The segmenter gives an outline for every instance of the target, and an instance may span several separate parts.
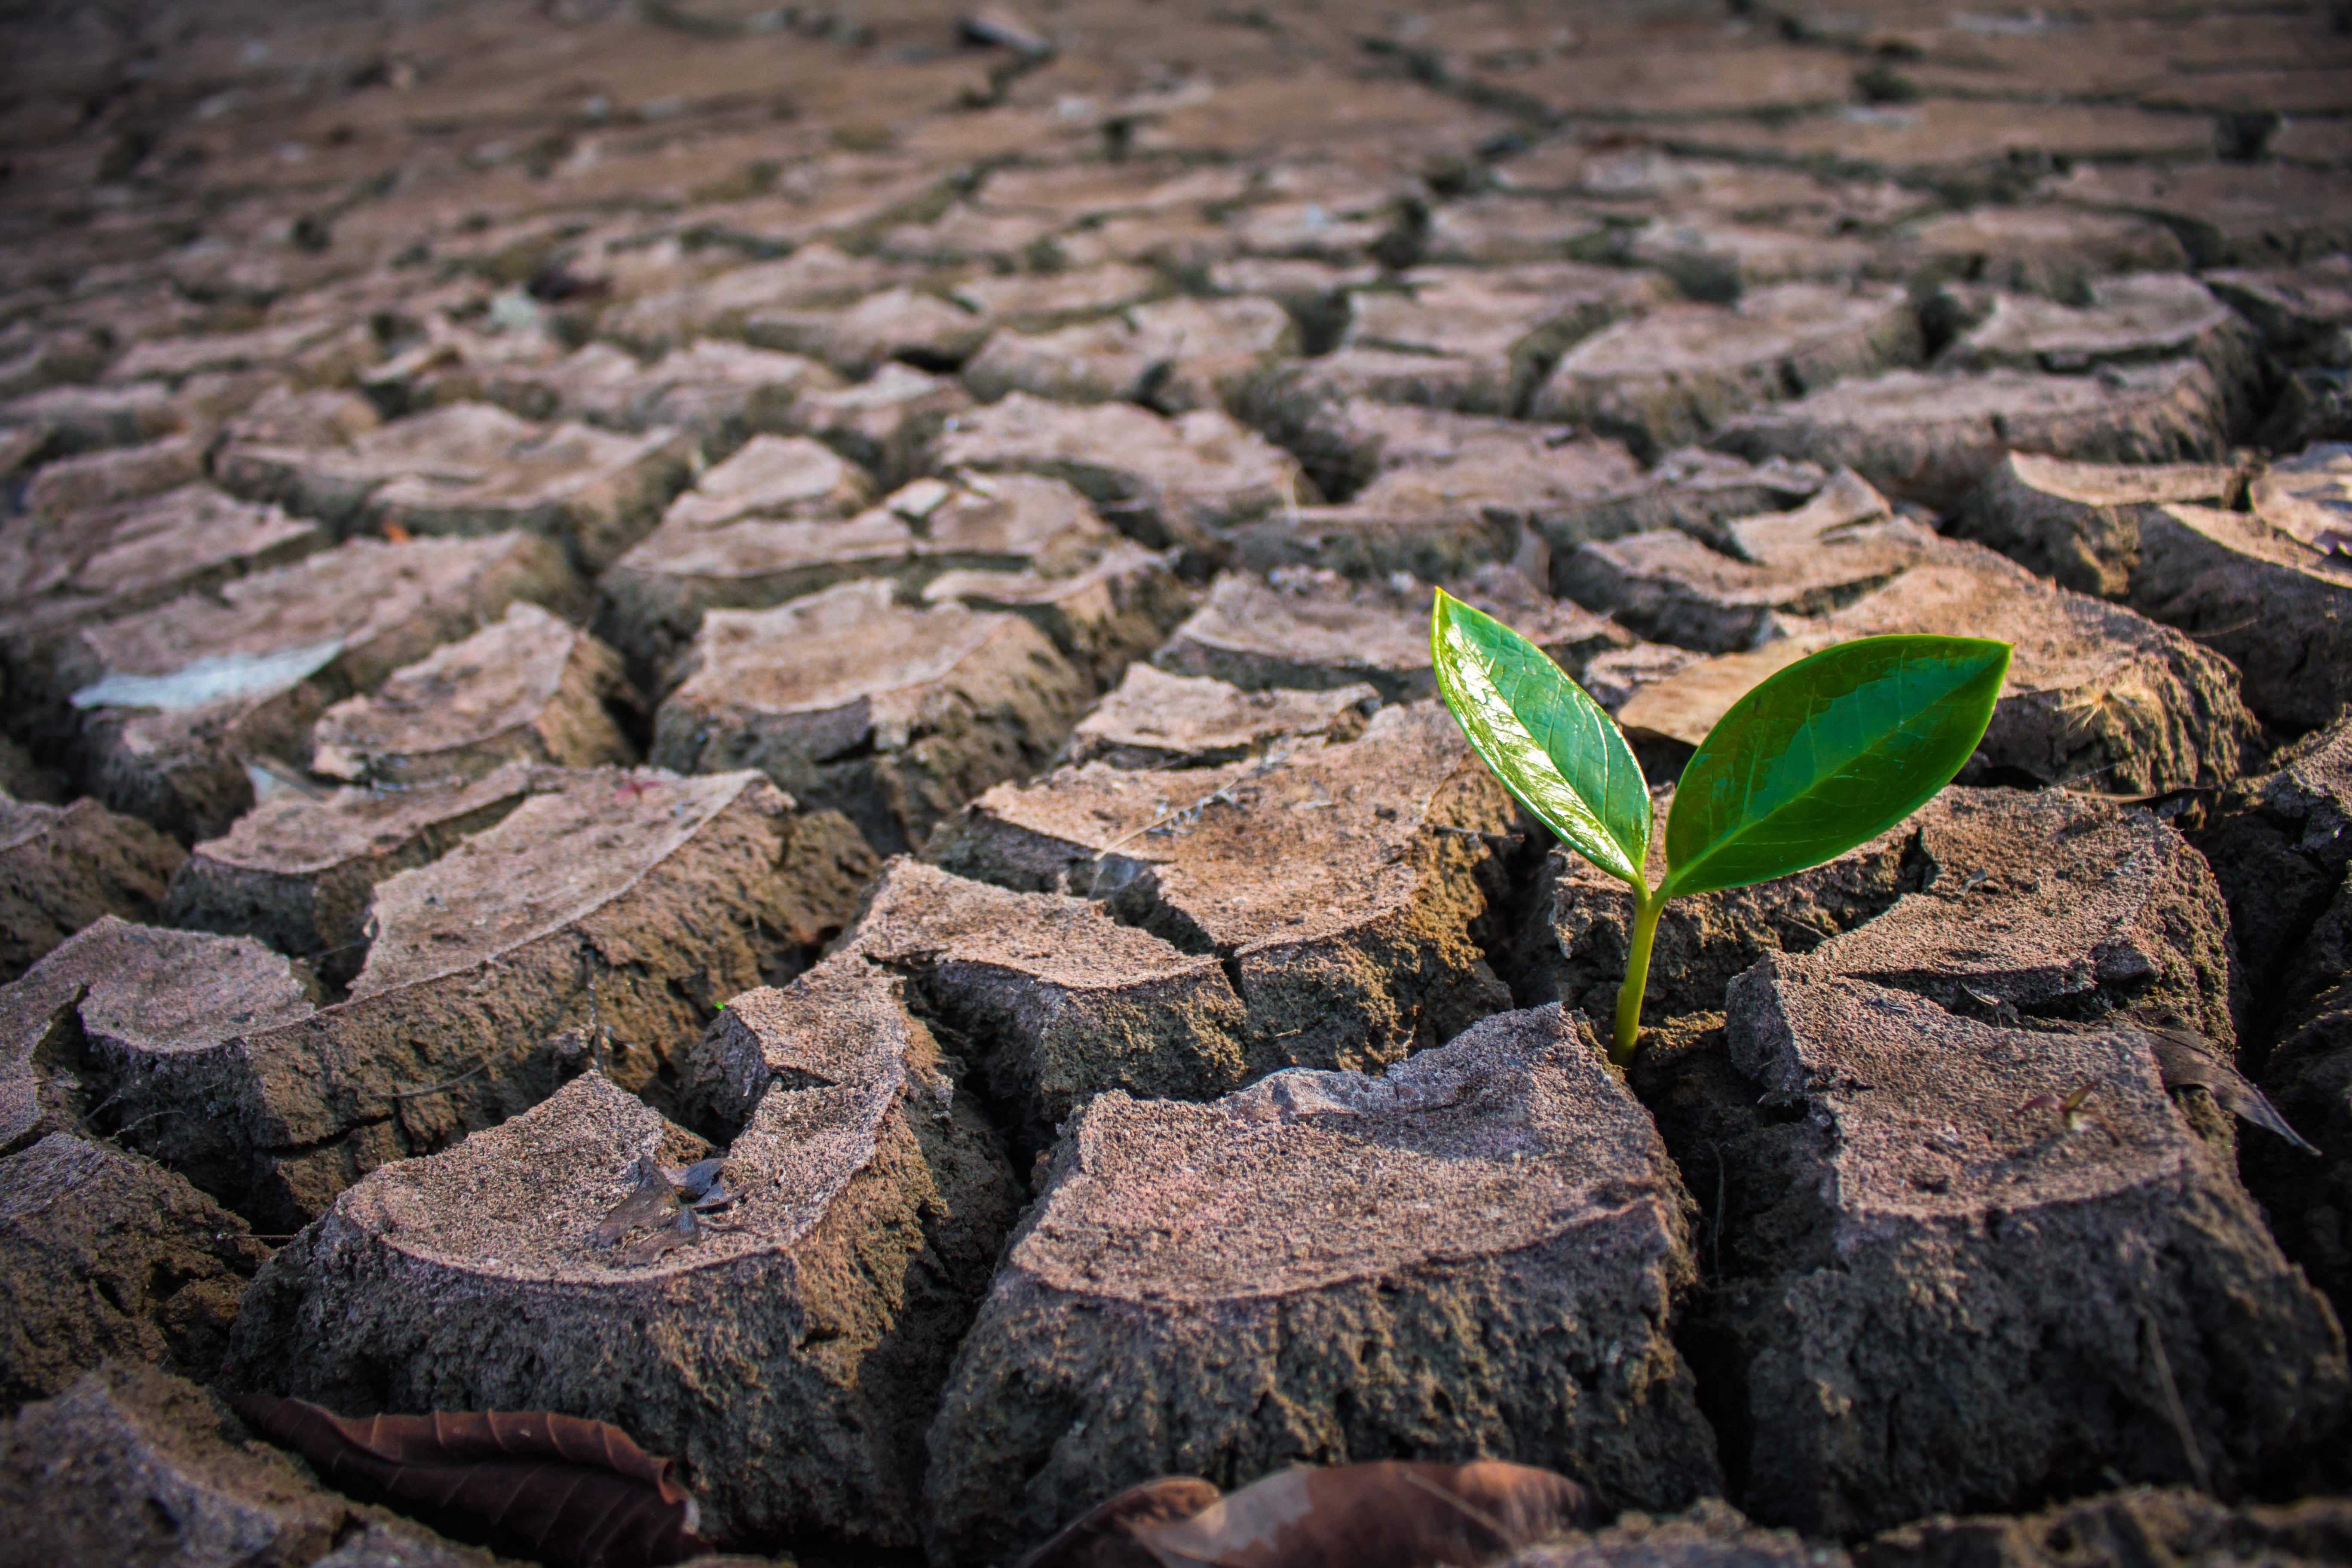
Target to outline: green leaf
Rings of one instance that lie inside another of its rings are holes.
[[[1643,775],[1623,737],[1609,716],[1538,647],[1499,622],[1438,590],[1433,616],[1432,649],[1439,689],[1475,750],[1509,790],[1566,844],[1613,876],[1642,886],[1651,824],[1649,795]]]
[[[1770,676],[1737,701],[1712,728],[1682,773],[1666,830],[1666,896],[1748,885],[1815,866],[1886,830],[1916,810],[1948,782],[1977,747],[2001,690],[2011,650],[2004,642],[1930,636],[1887,636],[1853,640],[1822,650]]]

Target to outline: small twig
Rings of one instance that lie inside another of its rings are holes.
[[[277,783],[313,802],[321,802],[330,798],[331,792],[309,779],[298,768],[275,757],[257,753],[244,758],[248,766],[267,774]]]
[[[746,1220],[730,1224],[723,1224],[706,1218],[698,1217],[697,1224],[698,1229],[717,1234],[730,1234],[740,1233],[747,1228],[750,1222]]]
[[[2085,799],[2105,802],[2121,806],[2140,806],[2153,809],[2168,802],[2179,801],[2180,805],[2172,812],[2176,816],[2188,808],[2189,797],[2221,794],[2222,785],[2185,785],[2179,788],[2135,794],[2123,794],[2077,789],[2062,784],[2060,791]]]
[[[2074,775],[2060,782],[2057,787],[2069,793],[2094,794],[2097,792],[2081,790],[2078,786],[2086,780],[2094,779],[2114,771],[2124,764],[2124,758]]]
[[[1717,1163],[1717,1200],[1711,1227],[1711,1246],[1713,1276],[1717,1289],[1721,1286],[1720,1243],[1725,1216],[1727,1167],[1719,1141],[1709,1140]]]
[[[2161,1333],[2152,1316],[2143,1310],[2141,1316],[2143,1330],[2164,1403],[2165,1411],[2177,1434],[2199,1490],[2212,1492],[2210,1470],[2192,1431],[2164,1348]]]
[[[1450,787],[1461,781],[1475,777],[1477,771],[1474,764],[1469,766],[1458,766],[1435,784],[1418,807],[1414,824],[1415,829],[1427,829],[1487,838],[1521,839],[1523,835],[1513,833],[1494,833],[1460,827],[1451,824],[1434,822],[1429,819],[1439,800]]]
[[[1478,840],[1488,845],[1515,849],[1526,838],[1523,834],[1465,828],[1449,824],[1425,823],[1424,826],[1433,832]]]
[[[580,952],[581,987],[587,998],[593,1067],[600,1076],[609,1077],[613,1041],[611,1031],[602,1023],[599,999],[595,985],[589,947],[583,945]]]
[[[2217,628],[2201,628],[2186,632],[2192,639],[2203,642],[2212,638],[2232,635],[2259,624],[2259,616],[2251,616],[2236,623]]]
[[[396,1100],[425,1096],[444,1091],[483,1072],[489,1064],[486,1057],[466,1072],[437,1083],[421,1088],[393,1092],[387,1095],[387,1099]]]
[[[1167,822],[1172,821],[1182,813],[1171,811],[1113,840],[1097,850],[1092,858],[1098,861],[1130,840]]]
[[[1208,793],[1184,806],[1169,810],[1143,825],[1122,835],[1097,851],[1092,858],[1097,861],[1133,839],[1189,817],[1196,816],[1213,804],[1238,805],[1232,793],[1236,785],[1259,778],[1287,764],[1287,752],[1269,752],[1250,771]]]
[[[164,1117],[182,1113],[181,1109],[168,1106],[115,1128],[110,1135],[118,1140],[126,1132],[147,1122]]]

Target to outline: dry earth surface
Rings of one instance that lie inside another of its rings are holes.
[[[1004,1565],[1114,1491],[1161,1473],[1236,1487],[1289,1465],[1499,1458],[1572,1475],[1616,1522],[1521,1552],[1517,1567],[2066,1568],[2352,1561],[2352,59],[2343,0],[1458,3],[678,0],[16,0],[0,29],[0,1563],[488,1564],[485,1553],[333,1490],[229,1414],[231,1394],[297,1394],[346,1414],[534,1408],[607,1420],[680,1464],[718,1546],[774,1562]],[[1905,630],[2002,637],[2017,656],[1980,752],[1912,821],[1799,878],[1677,902],[1661,930],[1642,1061],[1619,1074],[1592,1047],[1626,954],[1629,898],[1524,819],[1433,700],[1424,617],[1436,583],[1524,627],[1621,718],[1663,803],[1707,727],[1756,679],[1840,638]],[[738,1200],[719,1223],[599,1247],[589,1234],[655,1163],[709,1159]],[[2244,1119],[2254,1084],[2311,1146]]]

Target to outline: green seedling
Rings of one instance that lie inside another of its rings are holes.
[[[1820,865],[1904,820],[1952,779],[1982,738],[2006,676],[2011,648],[2005,642],[1933,636],[1880,636],[1834,645],[1781,669],[1743,695],[1713,727],[1684,769],[1664,833],[1664,876],[1654,889],[1646,881],[1653,831],[1651,799],[1640,767],[1616,722],[1551,659],[1519,634],[1439,590],[1433,615],[1432,648],[1439,690],[1476,751],[1509,791],[1566,846],[1632,888],[1634,908],[1629,965],[1617,998],[1610,1058],[1622,1067],[1633,1059],[1654,934],[1664,903],[1676,897],[1759,883]]]

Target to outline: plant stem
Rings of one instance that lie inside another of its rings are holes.
[[[1636,1053],[1642,1008],[1656,927],[1666,899],[1662,893],[1638,884],[1634,885],[1634,920],[1628,964],[1617,1001],[1610,1059],[1621,1068],[1631,1066]]]

